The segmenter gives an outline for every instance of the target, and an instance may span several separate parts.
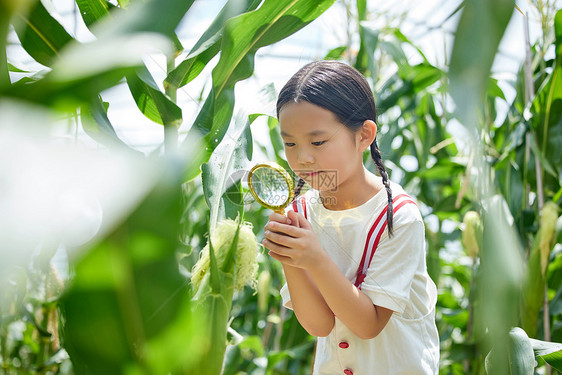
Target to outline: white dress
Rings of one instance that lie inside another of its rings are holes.
[[[383,331],[375,338],[366,340],[358,338],[336,317],[334,327],[328,337],[318,337],[313,375],[343,374],[350,375],[375,375],[438,374],[439,350],[439,338],[435,323],[436,287],[426,271],[425,230],[419,210],[415,204],[405,204],[395,211],[393,236],[389,238],[387,229],[383,232],[366,274],[360,289],[376,304],[394,311]],[[321,202],[317,191],[311,190],[306,193],[306,215],[323,248],[347,278],[353,283],[356,279],[358,267],[362,259],[368,232],[387,205],[387,192],[383,189],[360,207],[339,211],[332,211],[325,208]],[[292,308],[288,288],[286,283],[281,290],[284,307]],[[393,198],[405,193],[399,185],[391,183]]]

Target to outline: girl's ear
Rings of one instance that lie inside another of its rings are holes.
[[[375,139],[377,132],[377,126],[375,122],[371,120],[365,120],[362,127],[358,132],[358,141],[359,141],[358,145],[361,152],[365,151],[372,144]]]

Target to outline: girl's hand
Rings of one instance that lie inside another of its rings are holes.
[[[316,237],[309,222],[301,214],[289,211],[287,217],[276,213],[271,214],[268,223],[265,227],[265,238],[262,243],[269,250],[269,255],[283,263],[291,266],[306,269],[310,269],[314,267],[320,267],[327,256]],[[287,223],[289,218],[290,224]]]

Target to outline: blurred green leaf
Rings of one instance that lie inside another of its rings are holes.
[[[136,1],[127,7],[126,11],[120,12],[113,17],[105,17],[101,19],[91,31],[100,39],[110,38],[117,35],[129,35],[137,33],[158,33],[166,36],[171,40],[175,40],[175,30],[177,26],[193,4],[194,0],[169,0],[165,1],[154,0]]]
[[[85,105],[81,107],[80,116],[81,123],[84,130],[90,137],[109,148],[124,146],[126,147],[126,145],[117,135],[107,115],[107,110],[99,97],[98,97],[91,101],[89,105]]]
[[[28,70],[24,70],[17,67],[10,63],[8,63],[8,69],[10,72],[25,73],[29,73],[29,71]]]
[[[109,14],[112,9],[116,8],[116,6],[105,0],[75,0],[78,7],[83,20],[88,28],[90,28],[98,21]]]
[[[179,216],[181,212],[181,198],[177,170],[161,174],[160,184],[124,222],[100,243],[95,245],[76,264],[74,278],[62,300],[65,321],[64,330],[65,345],[77,372],[89,374],[126,374],[133,368],[147,373],[166,373],[178,371],[189,371],[206,346],[200,321],[193,316],[190,306],[187,280],[179,274],[175,252],[178,245]]]
[[[42,1],[37,1],[28,14],[17,13],[17,18],[23,23],[20,25],[16,25],[15,29],[23,48],[38,62],[49,67],[58,56],[62,48],[74,40],[57,20],[49,13]]]
[[[490,375],[500,373],[504,373],[512,375],[526,375],[534,373],[535,361],[535,357],[531,341],[525,332],[520,327],[514,327],[509,333],[509,345],[507,350],[502,350],[498,348],[494,347],[486,358],[486,372]]]
[[[182,121],[182,111],[172,100],[162,93],[147,68],[143,67],[137,70],[135,74],[127,74],[127,83],[139,109],[147,118],[159,124],[173,125],[179,127]]]
[[[509,347],[508,331],[517,323],[520,305],[520,285],[522,277],[522,261],[521,257],[522,251],[520,242],[512,227],[508,224],[509,220],[506,210],[507,205],[502,195],[496,195],[484,201],[485,210],[483,214],[483,246],[480,256],[481,261],[477,283],[487,286],[479,289],[479,305],[475,311],[476,317],[487,331],[488,337],[494,348],[500,353],[506,353]],[[500,361],[499,367],[492,374],[509,374],[506,363]]]
[[[367,75],[372,77],[374,83],[377,78],[377,74],[375,56],[375,51],[378,45],[379,31],[375,29],[363,22],[360,25],[359,34],[361,39],[359,51],[357,55],[355,66],[358,70]],[[368,69],[370,74],[366,74]]]
[[[346,52],[347,48],[346,46],[341,46],[335,48],[331,50],[324,56],[324,60],[337,60],[341,58],[345,52]]]
[[[495,1],[481,0],[466,0],[457,28],[449,67],[450,87],[450,93],[457,106],[458,115],[464,125],[470,128],[476,125],[478,114],[475,109],[479,108],[488,85],[489,73],[500,42],[514,9],[514,0],[499,0]]]

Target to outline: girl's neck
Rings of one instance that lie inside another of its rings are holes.
[[[337,211],[353,208],[361,205],[366,202],[381,190],[384,186],[381,178],[375,175],[362,166],[361,170],[356,173],[353,178],[341,182],[336,189],[320,191],[319,194],[326,209]]]

